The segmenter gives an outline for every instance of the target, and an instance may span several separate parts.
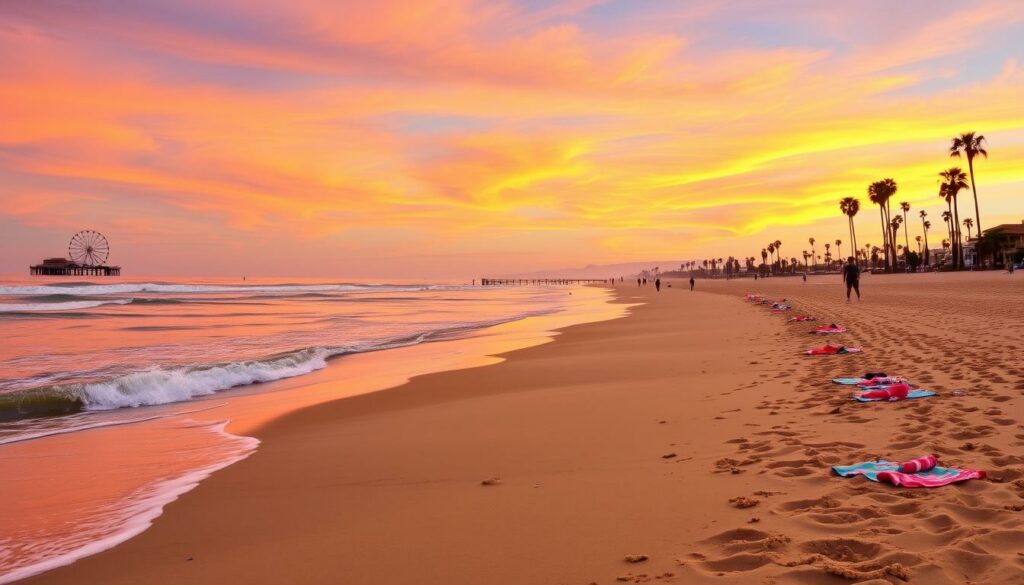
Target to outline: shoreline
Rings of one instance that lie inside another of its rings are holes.
[[[476,583],[748,582],[772,579],[778,583],[893,582],[960,583],[967,574],[991,583],[1011,583],[1023,560],[1014,553],[1021,531],[1015,529],[1024,459],[1006,452],[1021,443],[1023,425],[1009,414],[1024,388],[1024,377],[1003,347],[1022,335],[1009,324],[1022,317],[1018,284],[987,278],[945,278],[929,287],[906,288],[910,280],[865,283],[865,304],[836,303],[840,286],[758,281],[759,291],[724,283],[698,282],[698,294],[679,288],[618,289],[620,302],[645,301],[622,319],[566,327],[553,342],[511,352],[498,364],[419,376],[396,388],[310,407],[273,421],[255,434],[263,443],[255,455],[213,476],[168,507],[149,530],[111,550],[24,581],[28,583],[241,582]],[[923,448],[941,454],[945,463],[986,467],[993,479],[933,490],[901,490],[830,476],[827,466],[864,460],[872,455],[913,456]],[[821,318],[851,325],[849,341],[865,346],[866,354],[818,359],[799,356],[797,351],[822,340],[738,300],[744,291],[786,296]],[[878,366],[943,390],[937,399],[860,406],[823,379]],[[954,289],[968,302],[977,296],[995,300],[962,309],[990,321],[998,336],[970,337],[971,319],[947,319],[942,332],[926,319],[946,315]],[[926,362],[949,351],[948,331],[971,349],[961,361],[938,367]],[[944,392],[972,383],[967,398],[952,398]],[[650,557],[637,565],[623,561],[631,553]]]
[[[300,375],[257,384],[240,386],[187,401],[148,406],[139,411],[131,407],[91,413],[99,421],[77,428],[53,429],[24,441],[10,441],[4,447],[4,463],[19,466],[17,481],[4,483],[0,495],[11,501],[31,501],[23,507],[0,514],[0,523],[12,529],[4,555],[7,573],[0,576],[0,583],[31,577],[108,549],[148,529],[153,519],[161,516],[164,507],[216,472],[250,455],[259,441],[251,437],[253,430],[282,415],[318,404],[400,385],[412,377],[433,372],[479,366],[498,361],[492,354],[549,342],[555,330],[568,324],[615,318],[625,311],[611,304],[605,289],[563,291],[573,299],[562,310],[548,311],[473,329],[461,336],[427,340],[382,350],[347,354],[341,362]],[[79,493],[72,506],[53,507],[40,492],[54,477],[54,464],[61,469],[60,478],[77,477],[88,483],[86,497]],[[38,545],[52,552],[40,561],[32,549]],[[70,531],[63,526],[84,526],[88,532]],[[96,492],[101,485],[110,485],[110,495]],[[164,458],[182,448],[184,457]],[[105,477],[103,484],[93,484],[94,477]]]

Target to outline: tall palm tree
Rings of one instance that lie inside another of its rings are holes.
[[[855,233],[855,226],[853,220],[854,216],[859,212],[860,205],[859,200],[853,197],[845,197],[839,201],[840,210],[848,217],[851,244],[854,249],[858,249]]]
[[[767,261],[768,253],[766,249],[761,249],[762,264],[767,264]]]
[[[842,260],[842,252],[841,250],[842,242],[839,238],[835,240],[835,244],[837,247],[837,257],[841,262]]]
[[[776,256],[781,267],[782,260],[781,255],[781,246],[782,242],[780,240],[776,240],[773,242],[776,252]]]
[[[774,273],[774,267],[775,261],[773,256],[775,249],[774,242],[770,242],[767,246],[767,249],[771,258],[770,270]]]
[[[964,219],[962,223],[968,230],[968,243],[972,239],[971,230],[974,222],[970,217]]]
[[[947,211],[942,212],[942,217],[946,222],[949,233],[949,239],[952,243],[953,252],[953,266],[956,267],[956,246],[954,238],[952,196],[948,193],[948,189],[946,183],[940,183],[939,190],[939,196],[943,198],[947,204]]]
[[[968,187],[967,180],[967,175],[958,167],[952,167],[940,173],[940,177],[946,181],[946,193],[952,200],[954,237],[953,241],[955,246],[954,253],[957,258],[958,267],[963,268],[963,258],[962,247],[959,242],[961,238],[959,228],[960,222],[958,214],[958,193]]]
[[[922,243],[922,236],[918,235],[919,236],[915,236],[915,240],[917,243],[919,257],[922,253],[921,249]]]
[[[922,221],[924,240],[924,264],[929,266],[929,253],[927,237],[927,232],[930,227],[930,222],[926,220],[927,214],[926,210],[922,210],[918,213]]]
[[[831,258],[832,258],[830,250],[831,245],[828,241],[824,245],[826,250],[825,257],[825,261],[826,269],[828,269],[831,262]]]
[[[973,132],[966,132],[952,139],[950,149],[950,156],[959,158],[961,154],[965,155],[968,161],[970,174],[970,183],[973,194],[978,231],[979,235],[982,232],[973,167],[973,162],[975,158],[979,154],[987,158],[987,152],[984,146],[986,140],[984,136]]]
[[[883,238],[883,249],[885,253],[885,264],[886,270],[890,270],[890,259],[892,256],[893,268],[895,260],[895,252],[890,257],[890,249],[892,249],[892,241],[890,237],[889,228],[891,224],[891,219],[889,216],[889,199],[896,193],[896,183],[891,179],[885,179],[872,183],[868,188],[868,194],[871,201],[879,206]]]
[[[815,250],[814,246],[815,244],[815,240],[812,236],[808,241],[812,248],[811,255],[812,255],[812,259],[815,259],[815,262],[814,267],[816,270],[816,264]]]
[[[909,252],[909,236],[908,232],[909,228],[909,224],[907,221],[907,214],[911,208],[909,202],[904,201],[900,203],[900,208],[903,213],[903,226],[905,235],[904,256],[904,262],[907,263],[907,255]]]

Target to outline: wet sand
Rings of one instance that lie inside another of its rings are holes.
[[[421,376],[397,388],[320,405],[280,418],[254,433],[263,442],[255,455],[217,474],[172,504],[147,532],[113,549],[23,582],[28,583],[346,583],[375,584],[806,583],[1023,583],[1024,427],[1020,402],[1024,389],[1024,280],[1002,274],[865,276],[863,302],[846,305],[837,276],[757,281],[698,281],[698,291],[621,286],[621,302],[644,301],[622,319],[567,328],[553,343],[512,352],[499,364]],[[991,479],[930,490],[911,490],[832,476],[829,465],[856,463],[877,456],[898,460],[936,452],[944,465],[986,469]],[[746,291],[790,298],[799,311],[850,327],[849,333],[829,339],[865,348],[861,355],[805,357],[798,352],[826,341],[807,334],[809,324],[792,324],[740,299]],[[944,393],[938,397],[897,403],[858,404],[830,378],[880,369]],[[648,559],[630,564],[626,555],[645,555]]]

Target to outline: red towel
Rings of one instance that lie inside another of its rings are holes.
[[[895,400],[901,400],[906,399],[909,393],[910,389],[909,385],[905,384],[895,384],[887,388],[869,391],[859,395],[864,398]]]
[[[937,458],[933,455],[928,455],[922,457],[916,458],[900,464],[900,472],[905,473],[914,473],[927,471],[933,469],[937,464]]]

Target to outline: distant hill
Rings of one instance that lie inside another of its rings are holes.
[[[564,278],[597,279],[634,276],[643,270],[651,270],[657,267],[663,272],[678,270],[683,260],[668,260],[664,261],[651,261],[596,265],[588,265],[584,267],[556,269],[505,275],[494,275],[512,278]]]

